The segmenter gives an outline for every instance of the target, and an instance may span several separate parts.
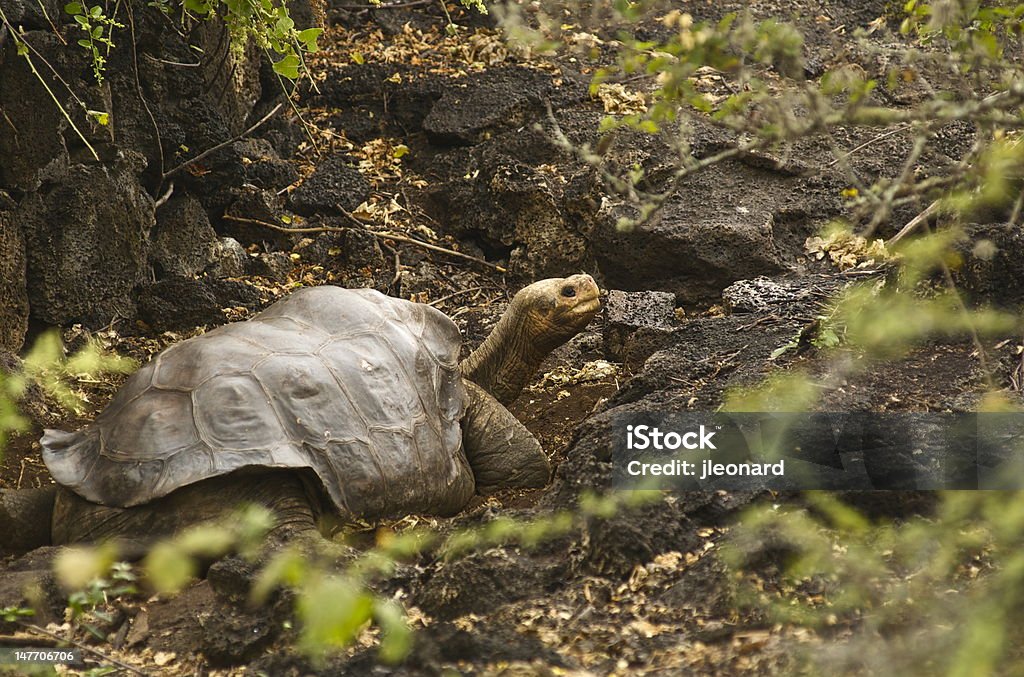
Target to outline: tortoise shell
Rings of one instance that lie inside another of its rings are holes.
[[[248,321],[230,324],[169,347],[131,377],[91,425],[75,433],[47,430],[42,440],[43,458],[56,481],[89,501],[120,508],[141,505],[183,486],[245,468],[311,469],[318,478],[340,513],[370,517],[421,512],[452,513],[464,506],[474,491],[474,479],[463,451],[460,421],[465,410],[465,390],[457,367],[461,338],[455,323],[434,308],[386,296],[375,291],[324,286],[298,290]]]

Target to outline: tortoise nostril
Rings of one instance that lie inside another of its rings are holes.
[[[562,296],[568,298],[572,298],[576,296],[576,289],[572,286],[567,285],[562,288],[561,292]]]

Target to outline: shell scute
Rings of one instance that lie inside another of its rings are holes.
[[[249,372],[256,361],[269,353],[219,330],[171,346],[146,366],[153,369],[152,384],[158,388],[191,391],[210,378],[235,373],[240,374]]]
[[[136,397],[117,412],[117,425],[102,429],[103,455],[114,460],[144,461],[169,457],[188,449],[199,441],[194,423],[190,396],[186,393],[153,389],[146,393],[146,397]]]
[[[214,449],[234,450],[262,449],[288,442],[285,432],[270,402],[270,396],[252,375],[231,374],[207,380],[192,392],[195,425],[201,439]]]
[[[416,386],[407,375],[403,367],[401,357],[397,357],[390,344],[390,337],[378,334],[366,334],[340,339],[336,339],[324,346],[318,353],[322,358],[349,400],[357,404],[358,412],[368,427],[399,427],[410,430],[413,419],[422,417],[424,413]]]

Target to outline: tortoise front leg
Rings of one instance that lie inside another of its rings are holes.
[[[463,379],[467,392],[467,408],[462,423],[465,454],[474,474],[478,493],[486,493],[506,488],[533,488],[545,486],[550,478],[550,466],[539,442],[501,403],[482,388],[467,379]]]

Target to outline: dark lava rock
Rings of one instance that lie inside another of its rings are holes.
[[[317,213],[337,214],[337,205],[348,211],[353,210],[369,197],[370,184],[352,163],[350,157],[346,152],[333,155],[318,166],[312,175],[291,193],[290,205],[296,212],[307,216]]]
[[[519,661],[530,662],[541,660],[546,666],[567,667],[564,659],[556,652],[549,648],[535,635],[517,632],[514,628],[503,624],[492,624],[476,627],[472,633],[459,628],[447,622],[430,626],[418,634],[413,650],[406,662],[416,664],[459,663],[485,662],[489,664]]]
[[[433,142],[441,144],[470,145],[477,143],[496,128],[506,129],[519,127],[542,111],[542,100],[549,95],[553,88],[550,74],[524,68],[496,68],[488,71],[486,78],[453,80],[443,95],[430,111],[423,123],[423,128]]]
[[[18,523],[18,520],[12,520],[11,515],[33,515],[36,519],[31,520],[31,525],[14,533],[0,533],[0,555],[13,553],[16,549],[22,551],[47,544],[51,541],[50,524],[53,511],[55,495],[51,489],[11,490],[0,488],[0,516],[6,524]]]
[[[29,312],[28,295],[26,284],[26,263],[23,238],[13,219],[13,203],[4,193],[0,191],[0,351],[8,351],[17,352],[23,344],[27,328]]]
[[[159,275],[191,277],[197,275],[217,260],[218,239],[203,207],[195,198],[187,195],[171,200],[156,211],[156,226],[152,238],[152,257]]]
[[[13,25],[27,31],[33,30],[52,31],[52,18],[56,17],[59,23],[64,16],[63,4],[57,0],[42,0],[38,2],[30,0],[4,0],[4,12],[8,21]]]
[[[281,252],[272,252],[268,253],[262,253],[252,261],[252,265],[251,269],[253,274],[259,276],[278,282],[282,282],[286,281],[293,268],[292,262],[288,254]]]
[[[446,88],[447,77],[426,75],[401,63],[385,64],[367,63],[358,65],[351,64],[330,69],[326,80],[316,84],[320,92],[309,92],[309,100],[333,112],[329,118],[330,124],[345,131],[346,137],[353,141],[362,142],[386,136],[408,136],[420,131],[425,117]]]
[[[763,166],[760,159],[724,162],[692,175],[649,222],[628,230],[617,229],[615,209],[605,215],[597,214],[592,243],[597,263],[608,284],[625,290],[658,289],[674,292],[685,303],[717,302],[722,289],[738,280],[779,273],[793,266],[802,253],[803,241],[838,210],[837,193],[827,176],[800,177]]]
[[[206,578],[213,590],[217,593],[231,600],[240,602],[247,600],[259,571],[257,566],[239,557],[230,556],[218,560],[211,565],[207,571]]]
[[[35,615],[28,618],[31,622],[45,627],[49,623],[54,622],[59,623],[63,622],[66,603],[66,597],[57,582],[51,568],[4,571],[0,578],[0,608],[9,607],[34,609]],[[0,619],[0,634],[18,630],[18,625],[5,623]]]
[[[1024,302],[1024,261],[1020,255],[1024,248],[1024,230],[1019,226],[1009,227],[1002,223],[982,225],[976,224],[967,228],[968,238],[959,245],[965,262],[956,272],[957,280],[970,296],[977,300],[991,302],[1004,307],[1014,307]]]
[[[615,578],[627,578],[636,566],[650,562],[658,555],[668,551],[688,552],[699,546],[702,540],[696,535],[697,527],[686,515],[682,506],[677,501],[660,501],[636,508],[621,508],[613,518],[591,518],[586,528],[585,549],[582,560],[577,566],[587,573],[594,573]]]
[[[722,293],[723,304],[730,312],[743,313],[763,311],[795,302],[814,292],[807,280],[788,280],[759,277],[752,280],[741,280],[727,287]]]
[[[80,322],[90,327],[103,327],[116,317],[135,317],[134,288],[149,278],[148,235],[154,223],[154,204],[136,179],[139,156],[133,155],[134,162],[120,162],[113,168],[101,165],[77,165],[62,172],[23,199],[15,213],[25,237],[28,257],[29,298],[32,316],[48,324],[67,325]]]
[[[215,259],[207,271],[210,276],[219,278],[230,277],[239,277],[247,274],[251,267],[251,258],[245,249],[235,238],[225,237],[218,238],[214,251]]]
[[[214,667],[224,667],[246,663],[257,657],[278,635],[281,621],[276,617],[276,613],[258,612],[249,612],[235,606],[230,613],[216,614],[203,625],[200,649]]]
[[[226,321],[222,309],[229,307],[256,308],[260,303],[260,297],[253,288],[241,281],[202,278],[198,279],[171,277],[143,287],[139,293],[139,317],[157,331],[191,328],[202,325],[220,325]]]
[[[605,328],[604,339],[605,351],[609,359],[640,363],[658,348],[660,339],[668,337],[675,322],[675,297],[672,293],[652,291],[629,292],[610,290],[604,303]]]
[[[386,261],[377,237],[364,229],[347,227],[340,219],[324,218],[310,220],[310,226],[329,226],[340,229],[336,231],[320,233],[314,237],[301,240],[291,251],[300,255],[303,263],[317,263],[327,266],[339,276],[339,284],[350,288],[371,287],[382,290],[391,283],[392,277],[387,275],[381,277],[381,282],[376,281],[374,276],[378,272],[392,267]],[[410,261],[403,256],[402,263],[407,265]]]
[[[483,552],[475,553],[447,562],[441,562],[417,587],[413,594],[414,603],[427,613],[441,619],[451,619],[469,613],[485,613],[507,603],[543,594],[549,586],[565,576],[565,562],[548,564],[523,555],[510,548],[496,548]]]
[[[683,568],[681,578],[658,594],[657,599],[659,603],[669,608],[692,610],[703,616],[726,617],[735,604],[732,581],[729,568],[714,552],[708,552],[693,564]]]
[[[267,190],[281,190],[298,180],[299,176],[294,166],[281,158],[268,140],[257,138],[236,141],[231,147],[232,153],[231,164],[242,172],[241,180]]]
[[[273,191],[259,189],[254,186],[244,186],[230,190],[230,204],[224,212],[232,217],[249,220],[243,221],[224,219],[214,225],[219,234],[230,236],[244,245],[256,243],[272,243],[281,248],[285,248],[293,236],[278,230],[261,225],[258,221],[286,227],[279,217],[284,211],[284,200]]]
[[[422,170],[442,177],[428,191],[428,209],[457,234],[474,237],[491,259],[508,257],[510,270],[517,276],[534,279],[565,275],[567,270],[594,270],[589,239],[593,219],[582,218],[571,210],[565,195],[567,180],[551,167],[564,160],[543,133],[528,128],[498,134],[469,151],[460,149],[437,156],[434,166]]]

